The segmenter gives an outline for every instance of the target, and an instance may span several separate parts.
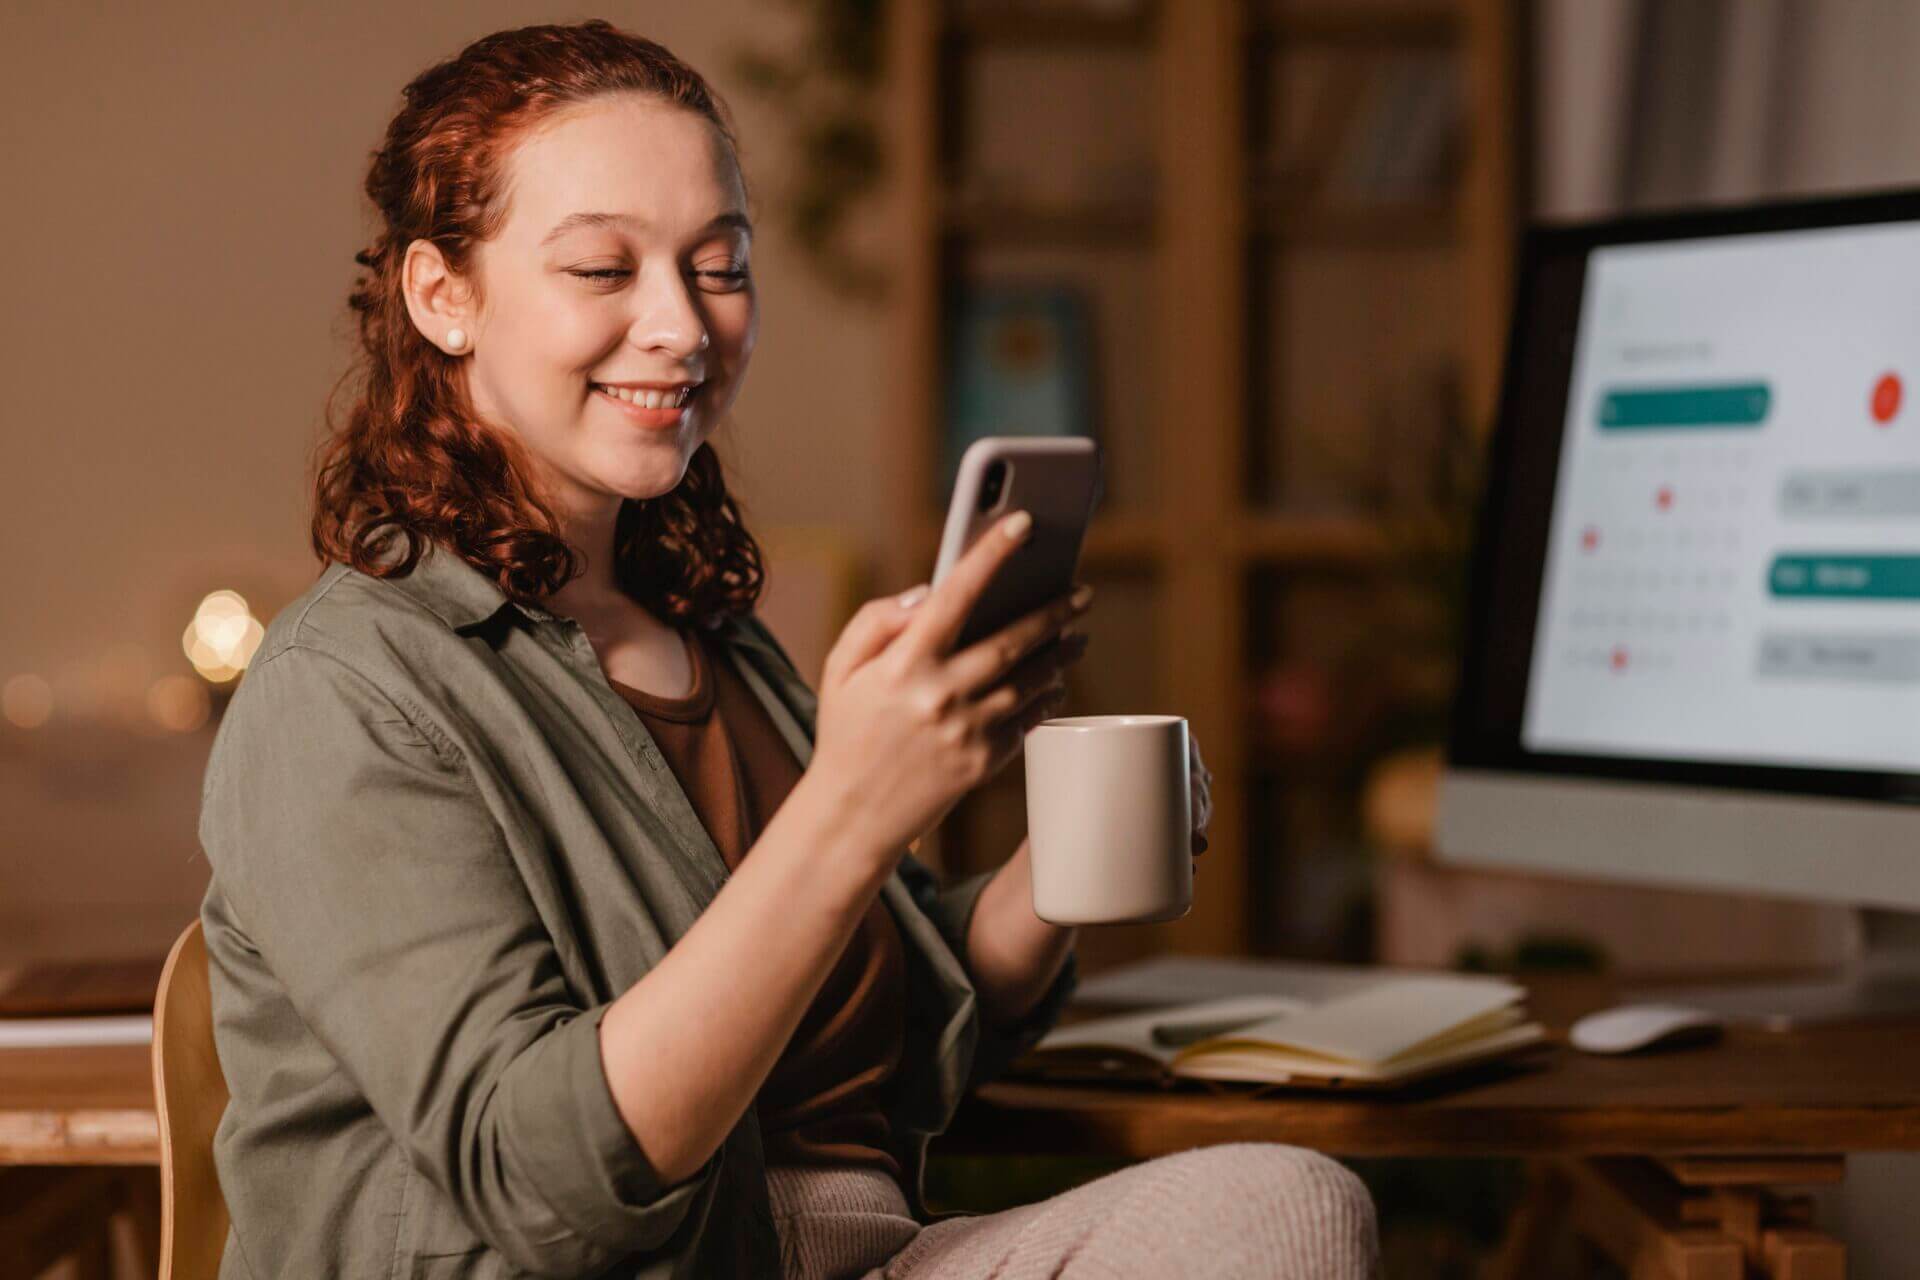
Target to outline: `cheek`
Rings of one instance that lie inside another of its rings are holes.
[[[757,302],[751,288],[736,294],[719,296],[709,310],[708,322],[716,352],[732,366],[743,367],[750,356],[757,337],[758,317]]]
[[[608,349],[619,342],[622,330],[615,308],[606,301],[560,285],[542,285],[527,290],[504,315],[511,315],[511,332],[501,334],[502,345],[510,345],[510,359],[538,385],[584,390],[584,371],[603,358]]]
[[[708,376],[721,381],[717,389],[720,394],[709,402],[708,421],[712,425],[727,412],[741,389],[757,336],[757,313],[750,301],[744,305],[734,305],[736,298],[728,295],[722,299],[722,305],[710,306],[707,323],[712,345],[708,353]]]
[[[552,307],[539,331],[527,335],[530,342],[538,346],[551,379],[584,392],[586,371],[604,360],[607,352],[621,341],[624,329],[608,308],[585,305]]]

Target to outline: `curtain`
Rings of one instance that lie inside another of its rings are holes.
[[[1533,0],[1534,213],[1553,218],[1920,183],[1920,100],[1904,87],[1920,52],[1920,5],[1908,0]]]

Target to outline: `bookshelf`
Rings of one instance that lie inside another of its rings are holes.
[[[899,267],[893,295],[895,422],[885,466],[903,540],[886,549],[881,574],[891,590],[921,579],[934,559],[942,517],[932,483],[943,459],[945,315],[955,292],[976,280],[1038,277],[1081,287],[1093,303],[1098,426],[1108,457],[1107,489],[1083,555],[1083,575],[1096,586],[1088,652],[1071,677],[1068,714],[1166,710],[1187,716],[1216,780],[1210,850],[1199,858],[1194,911],[1171,924],[1082,930],[1081,961],[1088,971],[1159,950],[1230,954],[1288,946],[1270,930],[1288,841],[1322,823],[1340,763],[1329,752],[1277,750],[1256,724],[1254,686],[1288,642],[1287,610],[1357,617],[1391,551],[1378,511],[1300,464],[1312,441],[1357,435],[1336,393],[1301,388],[1318,374],[1358,378],[1356,399],[1386,375],[1360,368],[1368,358],[1393,367],[1403,347],[1446,354],[1463,415],[1484,422],[1498,377],[1516,206],[1516,0],[1144,0],[1076,9],[1058,0],[894,4],[888,18]],[[1383,201],[1326,201],[1295,171],[1273,178],[1263,159],[1274,109],[1310,143],[1337,123],[1340,93],[1320,92],[1323,117],[1301,121],[1285,97],[1299,66],[1401,58],[1407,66],[1446,66],[1455,102],[1457,151],[1444,185]],[[1024,781],[1019,761],[958,805],[926,850],[950,877],[997,864],[1024,834]],[[1360,325],[1357,349],[1325,355],[1318,313],[1340,334]],[[1281,416],[1328,404],[1316,423]],[[1353,291],[1371,290],[1364,305],[1339,305]]]

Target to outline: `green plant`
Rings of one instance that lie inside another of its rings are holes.
[[[780,0],[788,8],[805,12],[804,37],[782,53],[758,45],[735,52],[734,69],[746,86],[776,107],[794,143],[795,163],[778,201],[781,218],[831,288],[849,296],[873,299],[885,294],[885,268],[846,245],[849,212],[877,188],[888,167],[877,118],[886,7],[883,0]]]
[[[1384,373],[1372,389],[1371,430],[1346,437],[1315,437],[1309,452],[1351,512],[1364,518],[1381,540],[1382,557],[1352,581],[1358,590],[1352,606],[1365,616],[1353,643],[1329,676],[1352,723],[1351,764],[1360,775],[1382,756],[1444,738],[1459,648],[1466,620],[1468,571],[1480,492],[1484,448],[1465,411],[1457,363],[1443,358]]]

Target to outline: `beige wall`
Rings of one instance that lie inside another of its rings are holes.
[[[773,204],[787,141],[768,109],[736,85],[729,56],[742,30],[769,37],[790,27],[792,7],[773,0],[622,4],[587,10],[529,3],[75,4],[10,1],[0,8],[0,129],[9,198],[0,204],[0,240],[9,246],[0,358],[0,426],[6,444],[0,534],[10,581],[0,613],[0,682],[25,671],[53,680],[64,717],[111,672],[130,690],[158,673],[187,671],[179,640],[196,600],[216,586],[241,589],[265,615],[303,588],[317,569],[306,543],[304,473],[327,393],[349,357],[345,298],[371,218],[360,188],[365,163],[409,76],[487,31],[528,22],[602,16],[661,41],[711,77],[735,111],[761,235],[755,253],[763,316],[755,361],[721,446],[753,525],[840,525],[867,548],[883,547],[884,491],[870,480],[885,428],[885,333],[876,313],[830,296],[779,229]],[[192,898],[203,881],[191,829],[205,734],[165,739],[129,730],[113,742],[61,722],[31,733],[0,724],[0,917],[33,901],[162,902]]]

